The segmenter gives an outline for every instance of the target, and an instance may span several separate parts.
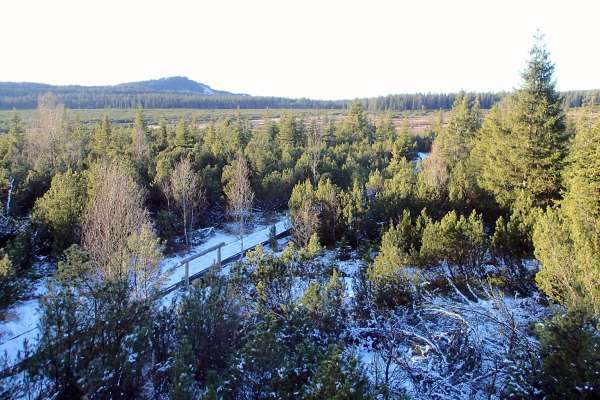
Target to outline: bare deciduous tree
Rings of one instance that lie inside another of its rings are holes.
[[[174,201],[181,214],[184,232],[184,237],[186,245],[190,245],[189,234],[194,225],[194,220],[195,212],[199,209],[203,202],[203,194],[197,176],[194,172],[189,161],[186,159],[178,162],[171,174],[170,179],[170,191]]]
[[[318,181],[318,177],[317,173],[318,167],[323,151],[325,147],[325,143],[321,126],[320,121],[316,120],[313,120],[307,134],[307,146],[306,150],[310,160],[313,183],[316,187]]]
[[[228,202],[228,213],[237,221],[239,230],[238,230],[241,243],[241,249],[243,252],[243,240],[245,223],[249,217],[254,199],[254,194],[251,187],[249,177],[250,173],[247,162],[242,151],[240,150],[237,157],[230,166],[227,167],[223,174],[223,179],[225,183],[224,191]]]
[[[103,161],[95,166],[92,172],[90,199],[84,221],[82,239],[83,248],[90,254],[90,259],[96,267],[96,276],[100,281],[115,280],[127,280],[132,286],[132,290],[134,297],[149,292],[151,287],[156,288],[160,282],[160,270],[158,265],[161,251],[160,246],[152,230],[148,214],[143,205],[145,194],[132,179],[126,168],[117,162]]]
[[[318,231],[320,225],[319,214],[317,209],[313,202],[309,200],[303,202],[299,209],[294,213],[293,222],[293,235],[295,243],[302,248],[307,245],[312,235]]]
[[[53,93],[48,93],[39,97],[38,101],[38,105],[31,129],[26,134],[28,150],[29,162],[32,167],[37,170],[42,171],[52,168],[54,170],[58,165],[60,152],[66,129],[66,115],[64,105],[58,101],[57,97]]]

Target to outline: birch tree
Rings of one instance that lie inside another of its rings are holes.
[[[170,179],[170,191],[174,201],[180,213],[183,228],[186,247],[190,245],[190,232],[193,228],[194,224],[195,213],[201,205],[203,201],[203,194],[197,176],[194,172],[189,161],[186,159],[178,162],[171,174]]]
[[[89,201],[85,215],[82,233],[82,246],[87,251],[94,268],[92,277],[102,282],[109,281],[127,282],[134,296],[141,297],[140,293],[148,294],[152,289],[157,289],[160,283],[160,269],[158,264],[161,254],[161,247],[152,229],[147,209],[143,208],[145,193],[133,180],[128,170],[117,162],[103,161],[95,166],[91,174]]]
[[[236,220],[238,227],[238,232],[241,244],[241,251],[244,251],[243,242],[244,230],[245,224],[251,212],[252,205],[254,201],[254,194],[251,187],[249,177],[250,173],[246,159],[241,149],[236,158],[231,165],[227,166],[223,172],[224,190],[228,204],[227,206],[229,215]]]

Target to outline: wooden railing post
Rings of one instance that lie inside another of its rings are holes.
[[[217,250],[217,264],[220,270],[221,266],[221,247],[223,246],[219,246]]]
[[[189,289],[189,283],[190,285],[189,278],[189,262],[186,262],[185,265],[185,275],[186,289]]]

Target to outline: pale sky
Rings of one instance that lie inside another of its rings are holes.
[[[600,50],[599,35],[600,1],[511,1],[377,1],[304,0],[300,1],[220,0],[205,1],[61,0],[2,0],[0,7],[0,81],[25,81],[58,84],[111,84],[180,75],[205,83],[216,89],[259,95],[332,99],[374,96],[395,93],[511,90],[517,86],[535,32],[538,28],[545,34],[551,56],[556,65],[556,79],[560,90],[600,88]]]

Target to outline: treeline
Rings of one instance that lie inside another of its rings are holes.
[[[314,100],[306,98],[294,99],[290,98],[236,95],[206,95],[191,93],[168,92],[164,91],[157,92],[133,90],[126,87],[103,87],[57,86],[23,83],[0,83],[0,109],[36,109],[39,96],[52,91],[66,107],[74,109],[93,109],[112,108],[125,109],[144,108],[149,109],[172,108],[221,109],[256,109],[277,108],[300,109],[341,109],[349,107],[351,100]],[[417,110],[450,110],[459,93],[418,93],[416,94],[402,94],[360,99],[360,101],[367,110],[374,112],[388,110],[398,111]],[[564,103],[570,107],[580,107],[586,97],[591,95],[598,100],[600,96],[600,90],[592,91],[569,91],[563,93]],[[472,93],[468,95],[479,98],[481,108],[488,109],[503,98],[507,93],[491,93]]]
[[[454,93],[430,93],[424,94],[418,93],[416,94],[399,94],[363,99],[361,101],[366,108],[371,111],[394,110],[402,111],[407,110],[437,110],[435,109],[449,110],[457,99],[458,94]],[[480,107],[484,109],[489,109],[503,97],[507,94],[505,93],[471,93],[468,95],[479,98]]]
[[[167,93],[163,92],[147,93],[126,93],[94,88],[79,88],[75,89],[58,87],[40,88],[29,90],[21,89],[17,92],[0,84],[0,109],[8,110],[13,109],[36,109],[39,96],[50,91],[55,94],[64,105],[72,109],[97,109],[110,108],[127,109],[144,108],[148,109],[173,108],[220,109],[257,109],[278,108],[301,109],[325,109],[342,108],[349,102],[343,101],[325,101],[306,99],[294,99],[275,97],[262,97],[238,95],[203,95],[188,93]]]

